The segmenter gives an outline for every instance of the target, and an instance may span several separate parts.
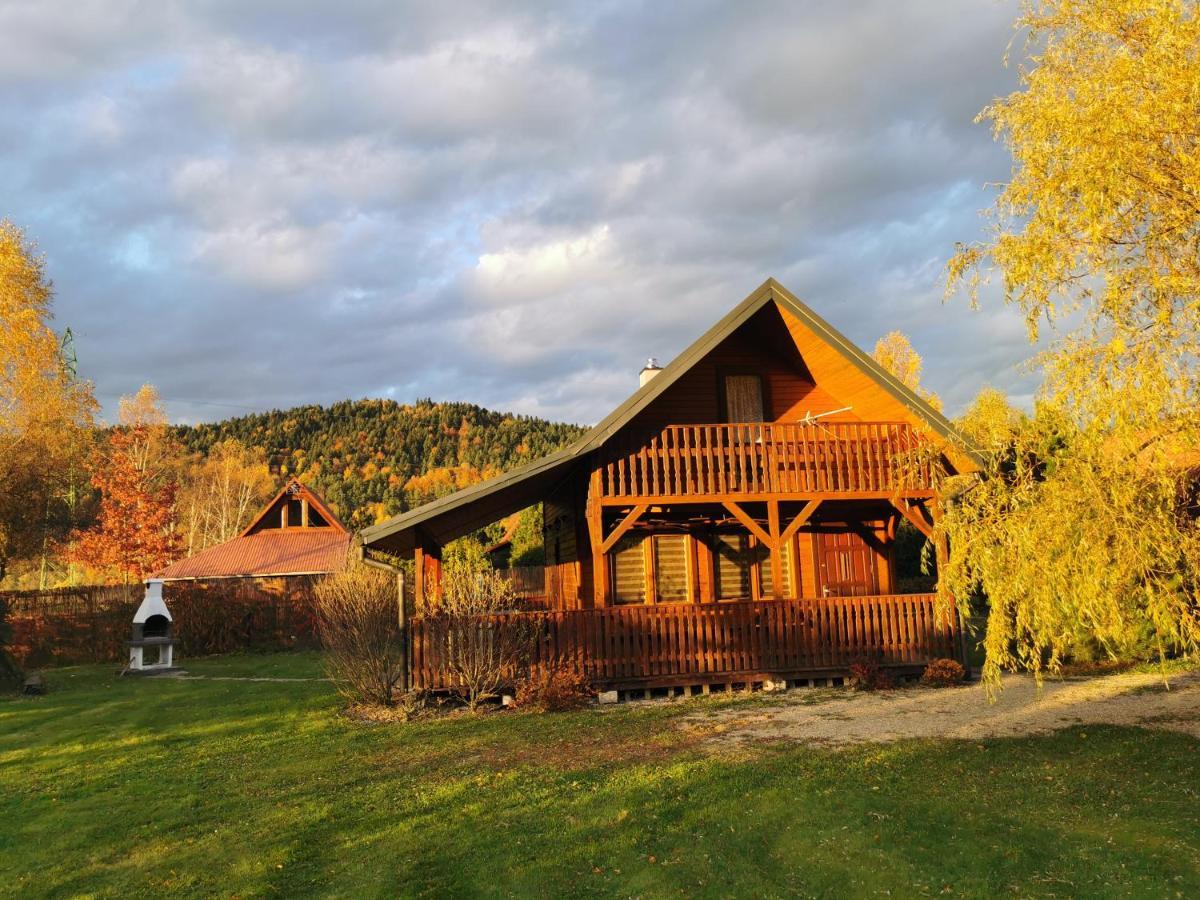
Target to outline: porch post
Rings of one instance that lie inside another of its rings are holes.
[[[603,508],[600,501],[600,469],[594,469],[589,480],[589,488],[586,506],[586,518],[592,557],[592,599],[594,608],[608,606],[610,602],[610,580],[606,562],[607,556],[604,550],[604,541],[602,520]]]
[[[591,502],[587,512],[589,540],[591,546],[592,560],[593,607],[602,607],[610,604],[610,581],[607,566],[607,557],[603,546],[602,509],[598,502]]]
[[[421,536],[414,551],[414,573],[415,577],[414,592],[417,610],[424,610],[429,603],[436,602],[441,596],[441,546]]]
[[[414,550],[414,591],[415,607],[418,612],[423,612],[425,608],[425,583],[426,579],[425,564],[425,554],[419,543]]]
[[[778,500],[772,500],[767,503],[768,519],[768,529],[771,540],[770,553],[770,561],[772,576],[772,599],[781,599],[783,595],[783,572],[782,545],[780,527],[780,505]]]
[[[405,599],[405,576],[402,569],[397,569],[396,576],[397,576],[398,626],[400,638],[400,647],[402,662],[400,684],[402,692],[407,692],[410,688],[409,640],[407,624],[407,613]]]

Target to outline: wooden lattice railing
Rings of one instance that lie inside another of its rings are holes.
[[[496,634],[509,625],[532,632],[531,665],[542,665],[565,659],[581,666],[594,685],[609,687],[680,683],[689,679],[714,680],[716,676],[786,675],[847,669],[855,660],[868,659],[891,666],[919,666],[937,657],[961,658],[961,634],[956,614],[938,608],[936,594],[922,594],[771,601],[607,607],[601,609],[506,614],[480,618],[478,628]],[[447,621],[437,617],[418,617],[411,622],[411,674],[414,687],[429,690],[449,689],[455,685],[446,665]]]

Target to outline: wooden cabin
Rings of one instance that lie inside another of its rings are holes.
[[[157,577],[169,584],[180,582],[225,582],[233,580],[274,593],[285,594],[307,588],[312,579],[343,569],[348,559],[352,535],[322,499],[310,488],[294,479],[289,481],[259,512],[239,536],[170,565]]]
[[[613,687],[788,679],[842,673],[855,660],[869,657],[887,666],[917,669],[933,657],[964,657],[957,619],[930,595],[898,595],[894,543],[898,522],[906,520],[928,535],[937,514],[931,465],[912,465],[925,449],[950,473],[971,471],[975,464],[954,446],[951,423],[777,282],[769,279],[666,367],[642,370],[643,383],[629,399],[571,446],[529,465],[406,513],[360,533],[364,556],[411,555],[415,563],[414,682],[421,687],[441,684],[437,660],[423,657],[423,614],[435,607],[444,544],[535,502],[544,504],[546,626],[542,654],[582,658],[593,683]]]

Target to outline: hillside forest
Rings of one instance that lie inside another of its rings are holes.
[[[196,425],[170,425],[158,393],[150,384],[121,401],[116,425],[97,424],[90,383],[78,377],[69,331],[60,336],[46,327],[50,294],[36,258],[17,229],[7,226],[10,264],[26,289],[25,301],[44,319],[25,336],[40,355],[41,365],[23,382],[5,386],[22,402],[11,409],[30,413],[21,438],[7,458],[11,479],[0,507],[0,588],[13,589],[137,581],[171,562],[237,536],[259,508],[293,476],[314,488],[353,531],[548,454],[581,435],[582,427],[493,411],[469,403],[369,399],[267,412]],[[480,531],[472,540],[483,549],[505,538],[510,565],[541,564],[541,509],[533,507]]]

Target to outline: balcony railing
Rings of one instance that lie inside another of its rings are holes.
[[[642,440],[631,440],[608,448],[600,463],[600,494],[603,498],[744,495],[884,494],[898,491],[927,492],[931,482],[930,464],[915,452],[923,440],[911,426],[903,423],[856,422],[852,423],[748,423],[670,426]]]

